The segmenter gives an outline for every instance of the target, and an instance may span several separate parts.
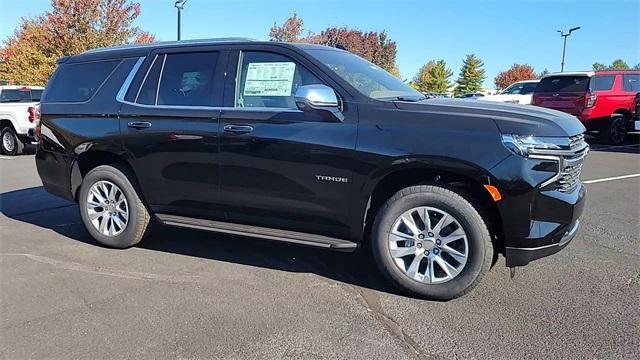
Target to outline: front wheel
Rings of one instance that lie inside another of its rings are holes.
[[[373,255],[381,271],[393,284],[403,291],[426,298],[436,300],[449,300],[465,294],[475,287],[491,266],[494,250],[487,226],[483,219],[472,205],[457,193],[441,187],[421,185],[406,188],[398,192],[385,203],[377,214],[372,230],[372,245]]]
[[[116,167],[103,165],[92,169],[83,179],[78,199],[82,220],[88,232],[99,242],[110,247],[125,248],[135,245],[141,241],[145,234],[150,220],[150,215],[128,177]]]

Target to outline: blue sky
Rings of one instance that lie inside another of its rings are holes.
[[[569,37],[565,70],[589,70],[593,62],[610,63],[618,57],[632,65],[640,62],[640,0],[522,0],[458,1],[396,0],[381,1],[341,0],[291,1],[269,0],[188,0],[183,15],[182,39],[239,36],[267,40],[269,29],[275,21],[279,23],[295,11],[302,17],[308,30],[319,32],[329,26],[346,26],[366,30],[385,30],[398,46],[397,62],[404,78],[411,78],[422,64],[431,59],[444,59],[456,78],[465,54],[474,53],[484,60],[487,74],[486,86],[491,87],[496,74],[516,63],[528,63],[540,71],[546,68],[552,71],[560,71],[562,40],[556,30],[579,26],[583,28]],[[160,40],[174,40],[176,35],[176,13],[172,0],[138,0],[142,6],[142,13],[135,24],[152,33]],[[0,0],[0,40],[11,35],[23,16],[32,16],[50,9],[50,0]]]

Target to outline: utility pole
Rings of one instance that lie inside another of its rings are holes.
[[[565,71],[564,70],[565,58],[566,49],[567,37],[571,35],[572,32],[580,29],[580,27],[576,27],[569,29],[570,30],[566,33],[560,30],[556,31],[559,32],[563,38],[563,49],[561,67],[561,72]]]
[[[177,0],[174,5],[177,9],[177,40],[181,40],[181,12],[184,8],[184,6],[187,1],[188,0]]]

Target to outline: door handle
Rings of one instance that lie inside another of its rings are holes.
[[[236,134],[242,134],[249,133],[253,131],[253,127],[248,125],[233,125],[229,124],[224,126],[224,132],[226,132]]]
[[[150,128],[152,125],[152,123],[151,122],[141,121],[131,121],[133,122],[128,122],[127,126],[131,128],[140,129],[146,128]]]

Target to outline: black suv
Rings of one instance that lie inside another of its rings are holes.
[[[131,247],[143,239],[150,222],[195,229],[237,234],[345,251],[367,244],[382,272],[401,290],[431,299],[451,299],[471,290],[503,252],[508,267],[520,266],[563,249],[577,232],[586,192],[578,177],[587,150],[581,123],[573,116],[544,108],[444,99],[428,99],[374,64],[345,51],[317,45],[222,39],[166,43],[94,50],[61,60],[43,95],[36,164],[45,188],[52,193],[77,202],[88,232],[101,243],[118,248]]]

